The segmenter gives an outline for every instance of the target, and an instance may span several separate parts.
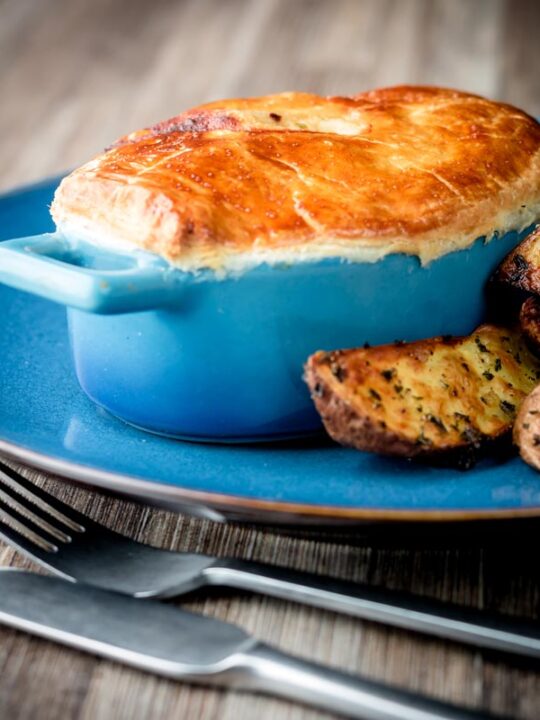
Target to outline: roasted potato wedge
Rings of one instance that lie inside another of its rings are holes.
[[[524,302],[532,295],[540,295],[540,225],[524,239],[503,261],[492,275],[486,289],[486,296],[488,304],[488,320],[507,325],[513,325],[517,320]]]
[[[514,442],[519,448],[520,454],[523,460],[536,469],[540,471],[540,384],[525,398],[521,406],[514,426],[513,435]]]
[[[519,318],[520,327],[523,333],[525,339],[530,348],[535,354],[540,355],[540,297],[530,296],[521,306]]]
[[[531,353],[519,332],[485,324],[468,337],[452,338],[441,337],[405,344],[393,344],[369,348],[316,353],[309,358],[305,368],[305,378],[327,431],[337,442],[363,450],[409,458],[454,459],[461,464],[471,462],[486,443],[509,435],[520,404],[540,380],[540,361]]]
[[[522,241],[503,261],[492,277],[491,282],[495,285],[502,285],[511,287],[529,294],[540,295],[540,225]]]

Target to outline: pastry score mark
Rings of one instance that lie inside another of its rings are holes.
[[[160,166],[170,162],[184,154],[191,152],[192,148],[190,147],[184,147],[176,152],[163,157],[155,163],[147,166],[132,175],[126,175],[125,177],[127,184],[136,184],[139,178],[146,174],[150,173]]]
[[[302,201],[297,191],[294,191],[292,196],[294,208],[296,213],[305,223],[310,228],[317,233],[322,233],[326,232],[326,228],[315,220],[309,211],[302,205]]]
[[[349,193],[351,192],[350,186],[336,178],[321,175],[311,172],[309,176],[305,176],[297,166],[280,158],[269,157],[261,155],[257,155],[258,158],[265,161],[293,171],[301,182],[308,188],[313,184],[313,181],[321,181],[333,184],[343,188]]]

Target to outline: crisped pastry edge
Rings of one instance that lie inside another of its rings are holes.
[[[222,276],[241,274],[261,265],[295,264],[303,262],[315,262],[333,258],[359,263],[374,263],[391,254],[403,254],[417,256],[423,266],[450,253],[469,248],[480,238],[485,238],[486,242],[496,241],[497,237],[513,231],[520,232],[540,221],[540,201],[524,209],[520,207],[517,212],[503,214],[496,224],[481,223],[471,232],[461,232],[450,238],[441,236],[441,230],[421,236],[428,242],[418,244],[419,236],[415,236],[413,244],[407,237],[359,238],[353,244],[350,238],[327,237],[307,242],[290,238],[280,246],[258,248],[255,241],[253,248],[247,251],[239,251],[211,243],[187,250],[179,257],[171,257],[156,246],[150,247],[125,240],[94,221],[56,217],[58,230],[67,237],[86,241],[98,247],[123,253],[143,250],[164,257],[172,265],[182,271],[192,273],[209,269]]]

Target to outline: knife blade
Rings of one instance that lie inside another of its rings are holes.
[[[75,648],[174,679],[266,693],[312,705],[345,716],[370,720],[471,720],[489,717],[354,676],[283,653],[260,642],[235,625],[181,610],[171,605],[153,601],[142,602],[119,594],[54,578],[12,569],[0,569],[0,623]]]

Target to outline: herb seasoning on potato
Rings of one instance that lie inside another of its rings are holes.
[[[305,367],[305,378],[327,431],[337,442],[363,450],[410,458],[422,457],[435,459],[476,453],[487,443],[509,435],[520,404],[540,380],[540,360],[533,355],[517,331],[485,324],[468,337],[454,338],[437,338],[408,343],[330,352],[318,352],[310,357]]]

